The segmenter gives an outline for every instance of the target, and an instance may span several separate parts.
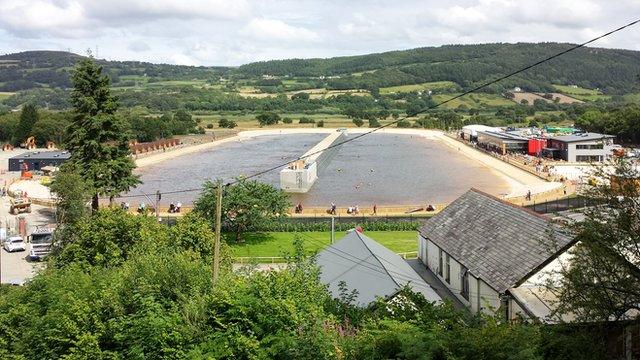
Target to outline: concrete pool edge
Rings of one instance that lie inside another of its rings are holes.
[[[485,166],[506,182],[510,191],[502,196],[509,198],[522,196],[529,191],[533,194],[548,192],[563,185],[559,183],[551,183],[536,177],[525,171],[452,139],[440,131],[425,129],[386,128],[374,131],[375,133],[419,136],[426,139],[438,141],[451,148],[459,150],[460,154]],[[300,129],[263,129],[243,131],[234,136],[215,141],[180,148],[139,158],[135,160],[137,167],[141,168],[186,155],[211,149],[224,144],[262,136],[273,135],[306,134],[328,134],[339,130],[334,128],[302,128]],[[347,134],[363,134],[373,130],[368,128],[347,128]]]

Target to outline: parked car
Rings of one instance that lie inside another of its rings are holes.
[[[26,251],[26,244],[22,238],[21,236],[11,236],[5,241],[3,245],[4,249],[8,252],[22,251]]]

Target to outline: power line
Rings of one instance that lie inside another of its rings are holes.
[[[467,95],[478,91],[509,78],[545,63],[597,41],[613,34],[640,23],[640,19],[638,19],[580,44],[575,45],[565,50],[526,66],[507,74],[482,84],[455,96],[434,104],[416,112],[407,115],[384,125],[377,127],[353,137],[331,145],[323,149],[298,157],[294,160],[279,164],[255,173],[251,175],[241,177],[241,179],[235,179],[224,185],[227,186],[234,185],[240,181],[255,178],[288,165],[293,162],[305,159],[330,149],[341,146],[347,143],[354,141],[391,126],[399,122],[439,107]],[[204,189],[204,187],[189,189],[166,192],[162,194],[173,194],[200,191]],[[117,198],[140,197],[140,195],[126,195]]]
[[[418,278],[411,278],[402,273],[399,273],[385,267],[385,272],[375,267],[365,266],[368,265],[373,265],[366,261],[369,259],[362,259],[344,251],[334,247],[331,244],[323,249],[349,262],[354,263],[354,267],[359,266],[383,275],[388,275],[393,274],[395,277],[408,283],[414,282]],[[434,290],[444,290],[461,292],[463,290],[458,288],[448,287],[442,288],[438,286],[434,286],[430,284],[426,284]],[[497,297],[493,294],[481,293],[482,292],[468,290],[469,294],[478,294],[483,297],[488,298],[492,298]],[[316,244],[324,246],[325,245],[306,234],[300,232],[298,233]],[[332,282],[343,274],[340,274],[327,282]],[[381,258],[376,259],[384,261],[390,265],[394,265]],[[377,276],[381,279],[386,279],[386,277]],[[369,273],[371,274],[375,276],[375,274]],[[421,279],[418,273],[418,277]]]

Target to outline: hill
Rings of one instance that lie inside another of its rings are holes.
[[[73,53],[58,51],[28,51],[19,53],[9,54],[0,56],[0,91],[10,92],[38,88],[66,88],[70,86],[69,71],[82,56]],[[214,79],[230,69],[226,67],[200,67],[160,64],[132,61],[109,61],[100,59],[99,62],[110,76],[113,84],[123,86],[135,83],[137,77],[143,77],[145,82],[169,80]]]
[[[269,75],[274,76],[305,77],[333,77],[327,81],[328,87],[337,89],[354,88],[375,88],[441,81],[451,81],[466,89],[530,64],[533,60],[542,59],[569,48],[574,44],[558,43],[523,43],[511,44],[498,43],[474,45],[450,45],[364,55],[321,59],[298,59],[266,61],[247,64],[239,67],[238,72],[248,77]],[[493,87],[489,91],[496,92],[517,86],[529,91],[541,92],[554,91],[552,84],[574,84],[586,88],[599,89],[608,94],[622,94],[637,90],[637,77],[640,72],[640,52],[636,51],[598,48],[582,48],[533,69],[522,75]]]

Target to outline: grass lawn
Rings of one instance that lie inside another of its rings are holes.
[[[287,232],[269,232],[265,233],[249,233],[244,236],[245,243],[236,244],[231,234],[226,234],[225,237],[235,256],[238,257],[274,257],[281,256],[286,253],[290,253],[294,250],[293,243],[294,237],[298,234],[303,242],[303,246],[306,252],[311,253],[315,252],[330,244],[330,232],[303,232],[299,233]],[[369,237],[377,241],[388,248],[397,253],[417,251],[417,231],[370,231],[364,233]],[[342,232],[336,232],[336,240],[338,240],[345,234]]]
[[[406,85],[399,86],[385,87],[379,89],[381,94],[397,93],[417,91],[424,90],[433,90],[448,89],[453,88],[458,86],[454,82],[448,81],[439,81],[437,82],[430,82],[418,84]]]

